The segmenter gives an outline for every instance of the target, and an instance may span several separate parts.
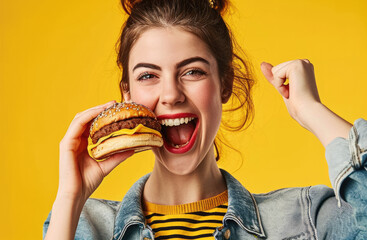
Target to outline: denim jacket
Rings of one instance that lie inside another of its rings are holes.
[[[282,240],[331,239],[335,240],[344,239],[367,239],[367,121],[361,118],[356,120],[349,133],[349,139],[339,137],[334,139],[326,148],[326,156],[329,166],[329,175],[334,189],[323,185],[295,188],[286,188],[263,194],[252,194],[242,186],[243,185],[227,172],[221,169],[228,191],[228,208],[223,220],[223,225],[213,232],[214,239],[255,239]],[[151,228],[146,224],[141,204],[142,191],[149,176],[149,173],[138,180],[130,189],[125,196],[122,202],[88,198],[81,214],[74,239],[80,239],[149,240],[155,238]],[[51,215],[51,212],[44,224],[43,233],[45,237]]]

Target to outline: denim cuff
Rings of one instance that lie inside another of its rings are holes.
[[[350,130],[348,139],[340,137],[335,138],[333,141],[326,146],[325,153],[329,168],[329,175],[331,183],[333,187],[338,204],[339,208],[341,205],[341,187],[344,180],[351,174],[357,170],[361,170],[362,169],[367,170],[366,161],[367,163],[367,121],[361,118],[360,118],[355,121],[353,126]]]

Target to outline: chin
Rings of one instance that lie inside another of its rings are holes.
[[[162,171],[170,173],[174,175],[181,176],[187,176],[201,170],[206,169],[213,167],[212,164],[217,164],[215,160],[214,151],[214,145],[213,143],[206,154],[201,154],[204,152],[199,150],[196,145],[192,150],[196,149],[196,151],[191,151],[184,155],[172,154],[166,151],[163,147],[159,148],[153,149],[155,156],[155,164],[154,168],[158,168]],[[211,152],[213,156],[209,156]]]
[[[181,176],[189,175],[196,171],[201,162],[204,158],[203,157],[195,156],[167,156],[167,153],[162,154],[162,150],[158,149],[160,150],[153,150],[154,153],[156,157],[155,164],[160,166],[154,166],[165,170],[172,174],[176,175]]]

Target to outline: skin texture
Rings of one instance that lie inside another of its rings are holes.
[[[183,154],[173,154],[168,152],[163,148],[155,149],[156,162],[152,173],[145,186],[143,196],[147,200],[154,203],[170,205],[192,202],[213,196],[225,190],[225,184],[214,159],[213,141],[219,127],[221,116],[221,95],[216,62],[204,43],[195,36],[185,31],[174,28],[152,28],[144,32],[134,45],[129,58],[130,93],[125,94],[125,100],[132,100],[150,107],[158,115],[185,112],[196,113],[201,123],[195,145],[191,150]],[[87,144],[88,130],[92,120],[101,112],[113,103],[112,101],[106,104],[91,108],[76,114],[59,146],[60,151],[59,164],[59,187],[56,199],[54,203],[49,227],[45,239],[74,239],[75,232],[80,214],[87,198],[95,191],[102,181],[114,168],[134,153],[128,152],[117,154],[102,162],[96,162],[87,154]],[[265,77],[280,94],[284,101],[290,116],[294,119],[303,127],[310,131],[326,146],[337,137],[347,138],[352,125],[322,104],[317,90],[313,65],[306,59],[297,59],[274,66],[264,61],[261,65],[261,69]],[[199,56],[204,58],[210,63],[195,62],[178,69],[174,65],[184,59]],[[138,68],[133,72],[134,65],[141,62],[151,63],[160,66],[161,70],[148,68],[144,69]],[[147,72],[152,75],[143,77],[148,81],[135,81],[142,72]],[[192,73],[193,68],[204,70],[208,74],[202,75]],[[289,79],[289,85],[284,85],[285,79]]]

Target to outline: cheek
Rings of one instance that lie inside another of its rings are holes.
[[[204,85],[200,89],[197,89],[197,94],[196,92],[198,103],[202,107],[200,107],[212,120],[220,118],[221,114],[221,100],[218,86],[209,83]]]
[[[132,84],[130,87],[130,92],[131,100],[137,103],[142,104],[151,109],[152,110],[154,110],[156,105],[157,99],[154,95],[155,90],[153,88],[145,87],[140,86],[136,84]]]
[[[222,104],[221,100],[219,87],[217,85],[210,83],[203,85],[195,90],[195,103],[202,113],[204,115],[202,116],[207,118],[206,121],[210,121],[210,125],[214,128],[218,128],[220,124],[222,113]]]

